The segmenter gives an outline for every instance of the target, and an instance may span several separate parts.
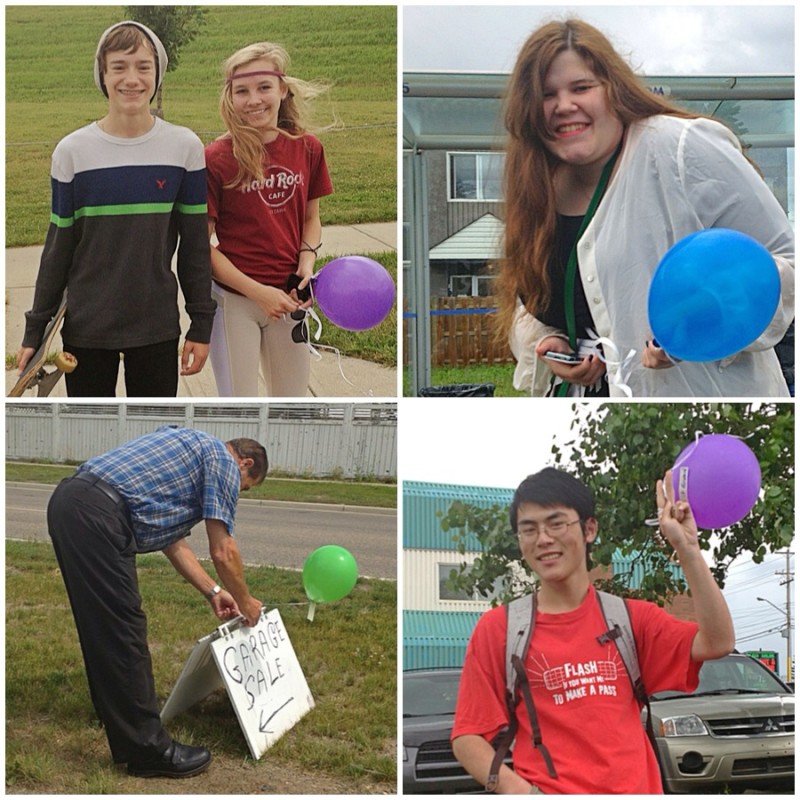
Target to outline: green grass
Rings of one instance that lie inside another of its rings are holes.
[[[181,51],[179,67],[165,76],[163,102],[166,120],[192,128],[206,144],[223,132],[217,109],[223,60],[242,46],[264,38],[285,45],[292,58],[292,72],[300,77],[334,82],[328,100],[319,106],[321,122],[329,122],[335,113],[341,127],[320,135],[336,192],[321,203],[323,225],[364,223],[396,220],[397,101],[396,96],[396,8],[392,6],[275,6],[209,6],[201,34]],[[93,58],[98,37],[106,27],[124,18],[122,6],[21,6],[6,7],[6,247],[41,244],[46,233],[50,202],[49,165],[53,147],[64,135],[104,115],[107,103],[92,81]]]
[[[495,384],[494,397],[526,397],[528,393],[517,391],[513,386],[514,364],[506,365],[483,365],[464,367],[448,367],[432,368],[431,375],[431,386],[441,386],[467,384]],[[410,396],[410,387],[407,374],[404,379],[404,392],[405,396]]]
[[[269,597],[269,606],[278,608],[317,705],[256,764],[248,755],[246,743],[224,689],[218,691],[175,719],[168,729],[177,740],[208,745],[216,758],[210,774],[231,775],[225,793],[247,793],[243,787],[264,782],[283,771],[307,770],[345,780],[355,794],[376,790],[392,794],[396,771],[396,583],[360,579],[352,593],[342,601],[318,606],[314,623],[306,622],[307,605],[298,573],[278,569],[248,567],[246,577],[255,597]],[[113,767],[104,736],[95,719],[70,609],[50,544],[6,542],[6,791],[15,794],[138,793],[124,774]],[[216,622],[203,598],[177,576],[163,555],[146,555],[138,559],[140,588],[149,623],[149,637],[157,692],[163,701],[174,684],[195,641],[215,628]],[[162,791],[181,790],[171,784]]]
[[[383,508],[397,508],[397,488],[395,484],[384,484],[361,481],[294,479],[269,475],[263,484],[248,491],[244,499],[251,500],[296,501],[300,496],[304,502],[326,503]],[[31,482],[55,486],[61,479],[74,473],[75,467],[40,463],[34,464],[26,463],[6,462],[6,482]]]

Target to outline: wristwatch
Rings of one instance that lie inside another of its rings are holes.
[[[222,589],[219,585],[215,585],[209,592],[204,595],[207,600],[210,600],[216,595],[222,591]]]

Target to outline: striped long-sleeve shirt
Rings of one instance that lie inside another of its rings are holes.
[[[191,323],[185,338],[197,342],[209,342],[215,304],[210,295],[211,275],[207,226],[206,181],[203,144],[192,131],[155,118],[153,128],[144,136],[129,139],[106,135],[95,122],[64,137],[53,152],[51,174],[52,199],[51,218],[37,279],[33,308],[26,315],[25,346],[37,346],[49,319],[55,312],[66,288],[69,300],[63,333],[64,340],[77,347],[119,349],[161,343],[180,336],[178,285],[183,293]],[[171,264],[177,247],[177,280]]]

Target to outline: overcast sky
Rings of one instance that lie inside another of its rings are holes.
[[[550,452],[554,442],[565,443],[575,438],[575,430],[569,430],[574,416],[571,403],[531,398],[521,401],[517,398],[466,398],[449,400],[414,400],[403,403],[401,415],[403,435],[400,439],[399,461],[403,480],[513,489],[529,474],[553,464]],[[737,648],[741,650],[770,649],[780,653],[780,673],[785,676],[786,642],[777,632],[749,639],[752,634],[785,627],[785,616],[767,603],[758,601],[757,597],[765,598],[781,609],[785,609],[786,591],[780,584],[784,578],[775,574],[786,569],[785,556],[771,555],[759,566],[748,557],[737,560],[730,572],[724,593],[733,617],[737,635]]]
[[[510,72],[520,46],[534,29],[545,22],[571,15],[581,17],[602,30],[638,73],[653,75],[703,75],[794,74],[794,5],[625,5],[607,6],[588,3],[565,6],[511,5],[460,5],[403,6],[403,70],[414,71],[436,70]]]

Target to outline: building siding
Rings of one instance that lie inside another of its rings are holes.
[[[451,564],[455,567],[461,563],[471,564],[478,554],[461,555],[453,551],[406,550],[403,553],[403,600],[404,608],[429,612],[438,611],[483,611],[489,606],[486,600],[441,600],[438,595],[438,570],[440,565]]]
[[[469,638],[482,612],[454,612],[445,616],[434,612],[404,611],[403,616],[404,641],[403,646],[403,670],[425,669],[463,666],[464,659]]]
[[[403,547],[432,550],[458,550],[451,534],[445,532],[441,526],[441,517],[456,499],[486,508],[493,506],[507,507],[511,501],[513,490],[486,488],[445,484],[403,481]],[[466,550],[480,551],[479,541],[472,535],[467,535]]]

